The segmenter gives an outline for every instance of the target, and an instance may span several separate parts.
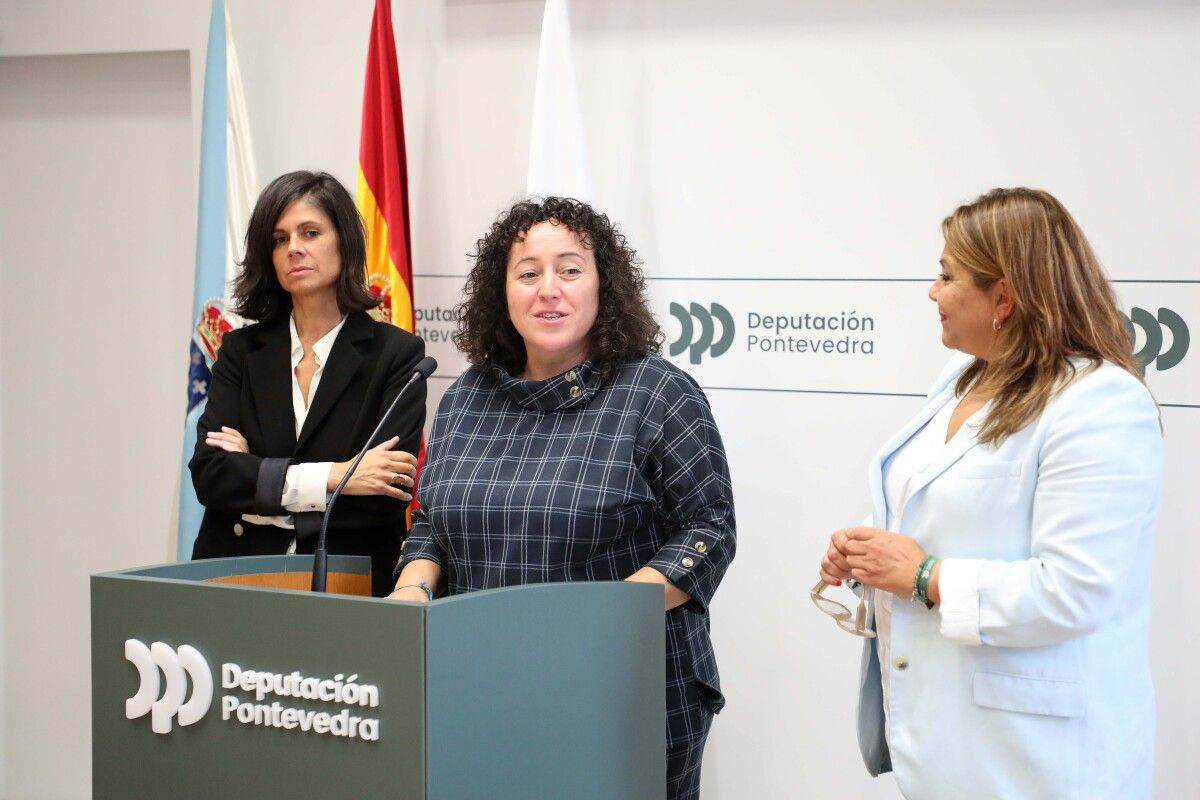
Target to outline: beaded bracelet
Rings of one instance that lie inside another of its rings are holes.
[[[933,569],[938,560],[936,557],[929,555],[922,561],[914,577],[913,588],[911,598],[921,601],[928,609],[932,609],[935,604],[928,598],[928,584]]]

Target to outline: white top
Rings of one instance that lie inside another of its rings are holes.
[[[885,500],[888,513],[886,530],[901,534],[900,525],[908,498],[911,481],[928,467],[948,443],[946,436],[951,418],[959,400],[952,395],[949,399],[925,425],[897,450],[884,466],[883,475]],[[890,592],[875,590],[873,595],[877,653],[879,658],[885,719],[884,733],[890,747],[889,679],[889,670],[885,667],[890,661],[890,625],[893,603],[900,599]],[[988,406],[985,404],[961,425],[954,437],[973,436]],[[947,587],[939,581],[940,596],[945,603]]]
[[[327,484],[332,462],[312,462],[293,465],[287,468],[281,504],[290,512],[325,511],[327,496]],[[302,393],[295,371],[304,356],[304,349],[292,316],[289,320],[292,396],[296,436],[300,434],[334,342],[345,322],[345,317],[331,330],[312,345],[316,369],[311,379],[307,396]],[[292,515],[268,516],[244,514],[241,519],[256,524],[273,525],[281,528],[295,529]],[[294,552],[294,539],[288,552]]]

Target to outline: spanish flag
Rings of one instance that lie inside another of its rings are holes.
[[[414,315],[407,172],[401,97],[391,15],[390,0],[376,0],[372,21],[365,79],[357,188],[357,203],[367,228],[367,280],[372,292],[383,300],[376,315],[410,332],[414,331]]]
[[[357,190],[357,204],[367,229],[367,254],[365,266],[369,288],[383,302],[372,314],[409,332],[414,332],[414,314],[406,153],[398,69],[389,0],[376,0],[372,21],[365,78]],[[418,473],[424,463],[425,447],[422,439],[417,465]],[[411,512],[420,507],[414,487],[414,499],[408,513],[411,526]]]

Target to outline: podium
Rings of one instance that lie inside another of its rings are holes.
[[[419,604],[369,598],[369,558],[330,556],[329,595],[306,592],[312,556],[264,556],[186,562],[95,575],[91,578],[93,798],[257,798],[397,798],[401,800],[614,800],[661,800],[665,789],[664,633],[661,586],[624,583],[536,584],[467,594]]]

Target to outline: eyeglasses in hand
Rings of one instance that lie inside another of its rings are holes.
[[[832,617],[841,629],[854,635],[865,638],[875,638],[876,632],[866,627],[866,618],[867,606],[865,588],[861,596],[857,609],[853,614],[844,604],[825,597],[821,594],[831,585],[821,579],[810,592],[810,598],[819,610]]]

